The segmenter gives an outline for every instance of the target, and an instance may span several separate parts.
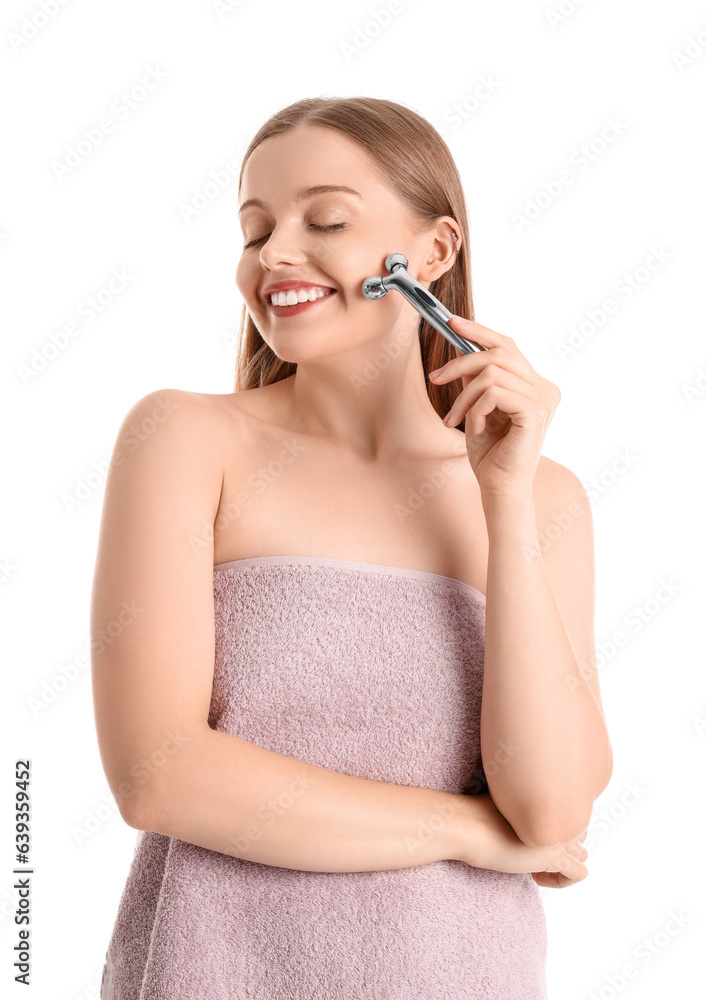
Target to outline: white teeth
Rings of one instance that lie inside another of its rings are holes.
[[[311,301],[321,298],[330,293],[331,289],[324,289],[320,287],[313,287],[307,289],[303,288],[271,293],[270,300],[272,305],[281,306],[294,305],[302,302]]]

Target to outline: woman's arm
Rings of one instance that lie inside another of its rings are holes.
[[[320,768],[211,729],[208,724],[215,654],[213,583],[213,527],[223,481],[218,458],[238,445],[213,416],[210,403],[197,394],[166,390],[149,394],[133,406],[121,425],[108,473],[91,602],[91,669],[98,744],[106,776],[123,818],[134,827],[158,832],[227,854],[271,865],[318,871],[352,871],[402,868],[467,855],[477,808],[474,797],[366,780]]]
[[[185,741],[181,732],[180,761],[160,810],[158,803],[147,805],[142,820],[136,813],[132,825],[174,837],[225,854],[273,866],[311,871],[346,872],[387,870],[412,867],[448,859],[459,860],[471,866],[503,872],[531,872],[540,886],[562,888],[586,878],[586,850],[579,838],[570,842],[530,846],[521,841],[488,794],[471,796],[355,778],[295,760],[227,734],[208,729]]]
[[[428,377],[437,385],[461,378],[463,385],[443,423],[451,427],[463,419],[467,453],[480,488],[489,541],[485,629],[485,660],[481,718],[481,750],[490,792],[502,813],[527,844],[573,838],[587,826],[594,801],[608,784],[612,770],[612,752],[600,700],[594,643],[594,558],[591,508],[581,482],[568,469],[540,455],[543,441],[561,396],[559,388],[534,370],[513,339],[474,321],[453,315],[449,321],[455,332],[486,349],[453,358]]]
[[[579,480],[566,468],[545,458],[536,475],[533,497],[483,497],[489,541],[484,679],[481,718],[481,746],[492,797],[526,844],[569,840],[588,826],[593,803],[608,783],[612,768],[612,754],[601,704],[593,639],[593,536],[590,504]],[[515,747],[489,773],[488,762],[495,760],[499,746]]]
[[[355,872],[406,868],[446,859],[470,857],[481,815],[477,797],[368,780],[328,770],[261,747],[231,735],[207,728],[193,729],[180,749],[169,779],[155,787],[126,817],[135,828],[150,830],[229,855],[277,867],[326,872]]]

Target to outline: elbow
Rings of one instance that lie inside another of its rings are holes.
[[[150,798],[145,796],[132,796],[120,805],[120,813],[123,820],[127,825],[139,831],[162,833],[164,829],[165,811],[162,805],[158,805]]]
[[[587,813],[561,816],[554,816],[548,811],[514,829],[519,839],[529,847],[550,847],[577,839],[587,830],[591,816],[590,808]]]
[[[120,813],[123,820],[127,825],[139,831],[147,831],[152,829],[149,807],[143,800],[131,800],[120,808]]]
[[[182,755],[178,765],[172,764],[170,768],[152,769],[150,780],[138,785],[126,780],[121,787],[126,792],[120,800],[120,810],[123,820],[134,829],[173,837],[174,823],[180,820],[192,802],[196,791],[200,787],[202,768],[202,740],[193,738],[193,752],[180,751]],[[185,736],[183,740],[191,740],[191,736]]]
[[[571,840],[576,840],[588,829],[594,804],[577,803],[570,806],[565,802],[560,809],[556,804],[548,804],[541,809],[533,808],[525,809],[515,824],[509,819],[513,829],[521,841],[529,847],[553,847],[557,844],[564,844]]]

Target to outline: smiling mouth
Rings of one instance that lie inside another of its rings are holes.
[[[296,305],[301,302],[314,301],[327,295],[335,290],[324,286],[304,286],[304,287],[272,292],[267,298],[268,302],[275,305],[290,306]]]
[[[279,317],[292,316],[296,315],[308,309],[315,307],[336,294],[336,289],[328,289],[320,295],[317,289],[316,297],[310,299],[308,298],[290,305],[282,305],[273,303],[271,297],[268,297],[269,308],[272,314]],[[279,293],[274,293],[275,297],[279,297]]]

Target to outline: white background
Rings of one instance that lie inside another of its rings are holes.
[[[706,6],[701,2],[467,3],[403,0],[382,28],[373,19],[387,3],[235,3],[220,12],[210,2],[46,2],[47,18],[38,3],[6,2],[2,9],[2,189],[0,266],[3,282],[3,435],[2,608],[5,632],[0,879],[0,977],[13,980],[13,761],[29,756],[33,763],[33,985],[29,995],[53,1000],[97,997],[102,964],[137,834],[121,820],[106,783],[96,745],[88,664],[89,604],[105,473],[121,419],[139,397],[163,387],[224,394],[233,390],[234,340],[242,303],[233,278],[243,242],[237,220],[237,177],[216,191],[210,177],[239,161],[251,136],[272,113],[302,97],[366,95],[400,101],[428,118],[444,135],[461,171],[469,208],[476,319],[513,337],[537,371],[560,386],[562,395],[543,452],[578,474],[592,499],[596,545],[596,632],[602,696],[614,753],[614,778],[596,804],[589,832],[588,879],[565,890],[542,889],[549,930],[549,997],[553,999],[703,997],[704,887],[702,854],[706,695],[703,678],[704,446],[706,375],[703,308],[705,193]],[[108,113],[116,127],[62,179],[54,167]],[[123,120],[109,110],[114,99],[138,85],[151,68],[165,79]],[[131,277],[93,321],[79,320],[82,302],[106,287],[114,268]],[[521,229],[514,220],[569,166],[574,178]],[[31,367],[72,319],[81,329],[38,370]],[[577,166],[574,153],[585,144],[593,150],[586,170]],[[608,297],[619,305],[603,323],[595,312]],[[621,122],[619,136],[600,142],[607,121]],[[628,299],[617,293],[628,274],[637,285]],[[573,328],[583,329],[582,342],[564,355]],[[205,207],[183,218],[200,191]],[[634,966],[634,979],[620,980],[625,965]],[[29,994],[13,983],[8,996]]]

